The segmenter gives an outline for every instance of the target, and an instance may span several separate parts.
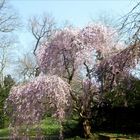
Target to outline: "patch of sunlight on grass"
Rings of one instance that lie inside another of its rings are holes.
[[[48,118],[47,118],[41,122],[41,128],[45,134],[51,135],[52,134],[56,134],[57,133],[58,134],[60,129],[60,125],[59,122],[54,119],[50,117]]]

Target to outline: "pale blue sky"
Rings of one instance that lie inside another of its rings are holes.
[[[31,16],[35,15],[39,15],[43,13],[43,12],[50,13],[55,17],[58,23],[62,23],[63,21],[68,20],[75,25],[79,26],[84,25],[92,18],[90,17],[94,18],[98,17],[100,14],[105,12],[111,15],[119,16],[123,15],[133,8],[132,7],[136,4],[136,0],[10,0],[12,5],[16,8],[19,13],[22,19],[27,19]]]

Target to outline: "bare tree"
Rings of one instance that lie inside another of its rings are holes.
[[[27,53],[23,55],[23,57],[18,59],[17,64],[17,68],[16,70],[20,77],[23,81],[28,81],[28,80],[33,78],[37,76],[38,75],[38,71],[36,62],[33,55],[29,53]]]
[[[121,25],[120,29],[121,33],[122,35],[123,33],[124,38],[127,39],[128,43],[135,44],[137,44],[140,40],[140,2],[138,2],[132,9],[132,10],[120,19],[122,24]]]
[[[6,37],[8,36],[4,36],[0,37],[0,81],[1,85],[3,85],[4,79],[4,73],[7,66],[10,61],[10,57],[11,57],[9,54],[10,49],[13,44],[15,41],[11,38],[12,39],[8,38]]]
[[[52,32],[54,29],[54,25],[55,25],[53,17],[49,16],[51,15],[46,15],[44,14],[43,16],[38,18],[37,16],[36,18],[36,16],[29,19],[29,29],[36,40],[35,46],[33,52],[34,55],[36,55],[36,51],[38,46],[41,42],[43,39],[44,38],[48,40],[51,36]]]
[[[7,32],[5,33],[9,32],[14,31],[16,27],[17,28],[19,25],[18,21],[17,23],[18,19],[17,21],[18,17],[16,12],[14,12],[14,11],[8,4],[6,0],[1,0],[0,3],[0,32],[5,32],[3,33]]]
[[[12,38],[9,33],[13,33],[13,31],[17,28],[19,24],[18,20],[18,16],[17,15],[14,11],[8,4],[6,0],[0,0],[0,82],[4,83],[3,82],[4,71],[7,65],[9,57],[8,50],[13,44],[15,42],[13,38],[13,34],[12,34]]]

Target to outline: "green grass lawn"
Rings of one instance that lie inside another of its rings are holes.
[[[48,118],[42,121],[40,127],[42,131],[43,135],[47,136],[48,135],[59,135],[59,131],[60,127],[59,123],[55,120],[49,117]],[[140,140],[140,135],[128,135],[113,133],[105,133],[101,132],[100,134],[99,132],[93,135],[97,138],[94,140],[104,140],[102,139],[107,140]],[[8,128],[3,128],[5,129],[0,129],[0,139],[3,139],[9,136],[9,132]],[[32,126],[34,127],[30,128],[29,132],[30,136],[35,136],[36,132],[36,126]],[[70,120],[68,123],[71,127],[72,128],[77,123],[74,121]],[[65,140],[81,140],[83,139],[77,136],[73,138],[69,138]],[[23,130],[21,131],[24,131],[24,127]],[[104,139],[107,138],[109,139]]]
[[[42,131],[43,135],[48,135],[59,134],[60,125],[59,124],[56,120],[49,117],[48,118],[43,120],[41,123],[40,128]],[[9,135],[9,129],[7,128],[3,128],[5,129],[0,129],[0,137],[8,137]],[[29,129],[29,135],[34,136],[35,136],[36,132],[36,131],[38,127],[39,126],[35,125]],[[24,127],[21,129],[21,132],[25,130]]]

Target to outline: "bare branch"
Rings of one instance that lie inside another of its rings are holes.
[[[34,36],[36,40],[35,47],[33,53],[35,56],[36,54],[36,52],[37,48],[43,39],[44,38],[47,40],[49,40],[50,37],[52,32],[54,29],[54,23],[55,25],[54,20],[51,16],[47,15],[43,15],[45,16],[41,17],[41,19],[40,19],[36,17],[31,18],[29,21],[29,28],[33,36]]]
[[[134,42],[140,41],[140,10],[139,12],[140,6],[140,2],[139,2],[136,4],[137,5],[133,7],[132,10],[120,19],[122,24],[121,23],[121,27],[119,29],[120,31],[120,35],[121,33],[124,37],[126,41],[126,37],[128,42],[129,40],[129,43],[134,44],[136,43]]]
[[[23,57],[18,59],[17,64],[17,69],[16,70],[19,75],[20,75],[20,79],[23,75],[23,79],[24,81],[28,81],[28,80],[33,78],[36,77],[37,67],[37,65],[35,61],[34,56],[33,56],[28,53],[27,53],[23,55]]]

